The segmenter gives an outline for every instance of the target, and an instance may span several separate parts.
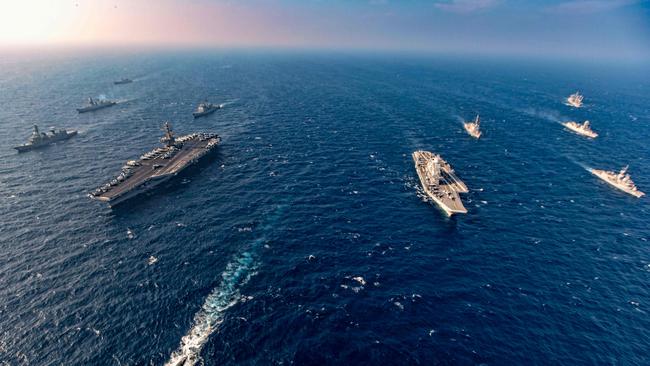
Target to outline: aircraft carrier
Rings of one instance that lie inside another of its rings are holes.
[[[449,216],[459,213],[468,213],[461,200],[459,193],[467,193],[469,188],[456,176],[454,171],[450,165],[439,155],[426,151],[415,151],[412,155],[417,173],[420,179],[424,192]]]
[[[123,166],[120,174],[113,180],[89,194],[90,198],[109,203],[111,207],[152,189],[173,177],[188,167],[194,164],[216,148],[220,141],[220,137],[212,133],[196,133],[176,138],[173,133],[170,125],[167,121],[163,127],[165,134],[160,140],[163,146],[144,154],[137,160],[130,160]]]

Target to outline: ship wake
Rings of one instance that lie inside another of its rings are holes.
[[[552,110],[543,110],[531,108],[528,108],[521,111],[530,116],[546,120],[560,124],[564,123],[570,119],[563,116],[556,111]]]
[[[200,359],[200,352],[211,334],[217,329],[223,320],[224,313],[230,308],[239,302],[242,297],[239,290],[254,274],[257,263],[253,252],[245,252],[228,264],[222,275],[222,283],[208,295],[200,311],[195,315],[192,327],[186,335],[182,337],[178,350],[173,353],[166,365],[175,366],[185,365],[183,366],[195,365]]]
[[[171,356],[165,365],[172,366],[192,366],[201,360],[200,353],[204,345],[212,334],[218,330],[219,326],[223,321],[225,312],[244,299],[239,290],[256,274],[259,263],[258,259],[260,250],[267,241],[267,236],[263,235],[252,243],[247,251],[242,252],[231,261],[221,275],[221,283],[208,295],[199,311],[195,314],[192,327],[185,336],[181,339],[179,347]],[[271,229],[287,205],[278,205],[267,223],[262,229],[264,233]]]
[[[565,155],[566,158],[573,163],[581,167],[585,170],[589,172],[591,172],[591,171],[593,168],[583,163],[578,161],[571,157]]]

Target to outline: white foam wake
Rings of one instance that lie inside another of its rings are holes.
[[[223,280],[207,297],[202,307],[194,317],[193,326],[186,335],[182,337],[179,347],[171,356],[165,365],[174,366],[193,366],[200,360],[200,352],[211,334],[215,331],[222,322],[225,311],[239,302],[242,298],[239,289],[248,282],[255,273],[258,263],[259,252],[262,246],[267,240],[265,233],[271,230],[288,205],[283,204],[275,207],[265,226],[261,228],[262,236],[253,242],[249,249],[241,254],[228,264],[221,276]]]
[[[223,320],[223,315],[225,311],[237,303],[241,298],[239,288],[247,282],[254,273],[256,263],[253,253],[245,252],[234,261],[229,263],[223,273],[220,285],[211,292],[206,299],[200,311],[195,315],[193,325],[186,335],[182,337],[178,350],[173,353],[166,365],[173,366],[186,366],[195,365],[200,358],[200,351],[210,335],[216,330]]]

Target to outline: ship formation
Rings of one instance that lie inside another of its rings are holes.
[[[427,196],[433,200],[448,216],[460,213],[468,213],[462,202],[459,193],[467,193],[469,188],[458,178],[450,165],[439,155],[426,151],[415,151],[412,155],[415,164],[415,168],[419,177],[422,187]]]
[[[570,95],[567,99],[568,106],[569,105],[578,108],[582,107],[583,103],[583,95],[582,95],[578,92],[575,93]]]
[[[88,104],[84,107],[76,109],[79,113],[83,113],[97,110],[109,107],[117,104],[117,102],[113,101],[105,100],[101,100],[97,101],[92,98],[88,98]]]
[[[639,198],[645,195],[645,193],[640,191],[636,186],[627,172],[629,166],[626,166],[617,173],[612,171],[608,171],[595,169],[589,169],[589,171],[597,177],[614,187],[624,192]]]
[[[562,123],[566,128],[580,135],[585,136],[591,138],[595,138],[599,135],[591,129],[590,122],[586,121],[581,124],[573,121]]]
[[[43,133],[39,131],[38,126],[34,125],[32,134],[28,140],[25,144],[14,147],[19,153],[28,151],[36,149],[47,146],[56,142],[66,140],[78,134],[78,132],[74,130],[70,131],[64,130],[63,129],[59,130],[51,129],[49,133]]]
[[[477,139],[481,137],[482,133],[480,130],[480,119],[479,115],[477,115],[474,121],[470,122],[463,123],[464,128],[469,135]]]
[[[175,137],[170,125],[167,121],[163,127],[165,134],[160,140],[163,146],[144,154],[137,160],[130,160],[123,166],[120,174],[114,179],[89,194],[90,198],[109,203],[110,206],[114,206],[138,195],[154,188],[167,181],[188,167],[196,163],[216,148],[220,141],[220,137],[212,133],[195,133],[179,137]]]
[[[201,103],[197,106],[197,108],[193,114],[193,118],[197,118],[208,115],[215,112],[217,110],[222,108],[221,105],[210,103],[206,101]]]

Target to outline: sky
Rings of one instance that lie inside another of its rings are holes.
[[[113,47],[128,46],[225,48],[244,47],[411,51],[449,53],[512,54],[582,58],[631,59],[650,59],[650,0],[553,0],[537,1],[515,0],[0,0],[0,47],[85,46],[89,47],[100,46]]]

